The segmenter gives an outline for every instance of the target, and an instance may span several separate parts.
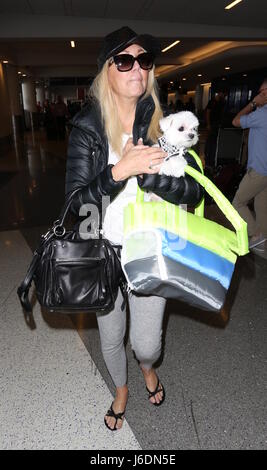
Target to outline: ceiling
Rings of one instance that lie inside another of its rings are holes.
[[[1,0],[0,7],[0,14],[33,15],[40,15],[97,18],[113,18],[133,20],[175,22],[226,25],[246,27],[266,28],[267,2],[264,0],[245,0],[230,11],[225,11],[224,8],[231,0],[203,0],[202,2],[191,0],[163,0],[136,0],[131,2],[118,0],[31,0]]]
[[[103,36],[109,32],[126,24],[139,32],[145,32],[156,35],[164,48],[178,38],[181,42],[158,58],[156,72],[160,80],[169,80],[187,78],[186,83],[187,88],[194,88],[198,83],[207,82],[218,76],[260,68],[267,64],[267,31],[266,27],[267,9],[267,0],[245,0],[228,12],[224,8],[231,0],[206,0],[200,1],[176,0],[138,0],[131,2],[119,0],[0,0],[0,59],[5,59],[22,70],[35,77],[94,76],[96,72],[96,60]],[[74,39],[76,44],[74,49],[70,47],[70,39]],[[224,66],[231,66],[229,73],[225,71]]]

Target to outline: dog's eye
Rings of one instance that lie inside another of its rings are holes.
[[[184,127],[182,126],[178,129],[180,132],[184,131]]]

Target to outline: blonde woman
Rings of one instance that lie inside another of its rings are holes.
[[[160,49],[158,41],[150,35],[139,35],[126,26],[106,36],[98,58],[99,71],[91,88],[91,101],[72,121],[73,127],[69,141],[66,178],[66,194],[80,187],[72,207],[78,215],[81,205],[88,203],[95,204],[101,212],[103,197],[111,198],[103,222],[103,235],[115,245],[121,245],[123,232],[123,209],[126,204],[135,200],[138,183],[142,188],[155,193],[174,204],[185,203],[196,205],[202,197],[202,188],[189,176],[177,178],[162,175],[158,175],[159,167],[166,155],[160,148],[150,146],[160,137],[159,123],[162,113],[157,94],[154,76],[154,60]],[[130,295],[128,300],[130,315],[130,341],[143,374],[149,401],[156,406],[161,405],[165,398],[165,390],[157,375],[153,365],[160,355],[161,349],[162,324],[166,301],[164,298],[151,296],[146,297]],[[122,305],[122,296],[119,292],[114,310],[106,315],[97,314],[102,350],[105,362],[116,388],[115,398],[104,418],[105,425],[113,431],[122,427],[128,396],[127,373],[127,363],[124,342],[126,327],[126,312]],[[198,169],[193,159],[187,162]]]

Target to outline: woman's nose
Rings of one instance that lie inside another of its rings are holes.
[[[139,70],[140,68],[140,66],[137,60],[136,59],[133,66],[133,70],[137,70],[135,69]]]

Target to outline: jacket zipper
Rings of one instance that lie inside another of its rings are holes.
[[[95,261],[101,261],[102,259],[103,258],[85,257],[83,258],[65,258],[67,259],[61,258],[54,258],[54,261],[58,264],[75,263],[75,262],[79,264],[83,264],[86,262],[94,260]]]

